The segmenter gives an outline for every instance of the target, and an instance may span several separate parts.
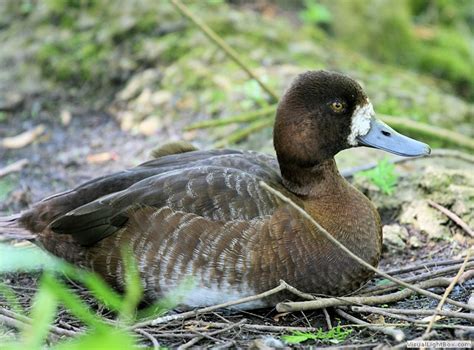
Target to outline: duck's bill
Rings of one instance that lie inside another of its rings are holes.
[[[383,122],[371,117],[370,128],[366,135],[357,137],[359,145],[377,148],[392,153],[403,156],[411,157],[427,155],[431,152],[430,147],[426,144],[410,138],[397,132]]]

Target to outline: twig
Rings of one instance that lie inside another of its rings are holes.
[[[333,329],[332,328],[332,326],[330,316],[326,308],[323,308],[323,312],[325,316],[326,323],[328,327],[329,330]]]
[[[458,272],[449,285],[446,289],[441,299],[436,308],[435,312],[432,317],[430,322],[427,327],[425,332],[425,336],[429,334],[432,328],[432,327],[436,320],[436,317],[441,310],[446,300],[456,284],[463,274],[469,258],[470,254],[470,250],[468,250],[463,264],[460,268]]]
[[[423,334],[422,336],[412,339],[411,341],[415,341],[426,340],[431,338],[435,336],[438,333],[435,331],[433,331],[427,334]],[[391,348],[393,350],[403,349],[407,348],[407,342],[405,342],[400,344],[399,344]]]
[[[398,274],[402,274],[428,268],[429,267],[434,267],[450,265],[462,264],[464,260],[465,259],[450,259],[448,260],[438,261],[422,262],[415,265],[410,266],[402,268],[394,269],[385,272],[391,275]],[[474,261],[474,257],[470,257],[468,261]]]
[[[178,350],[184,350],[192,347],[202,339],[202,337],[196,336],[189,341],[184,344],[180,345],[177,349]]]
[[[0,141],[0,146],[9,149],[17,149],[25,147],[32,143],[35,140],[44,133],[46,128],[42,123],[34,128],[26,131],[18,135],[10,137],[7,137]]]
[[[132,329],[139,328],[150,325],[154,326],[158,324],[176,320],[182,320],[197,316],[198,315],[211,312],[218,309],[225,308],[261,299],[280,292],[287,289],[287,284],[282,280],[279,285],[272,289],[262,293],[255,295],[224,303],[191,311],[178,314],[159,317],[155,319],[151,320],[144,321],[136,324],[132,326]]]
[[[365,306],[352,306],[351,309],[356,312],[364,312],[382,314],[381,312],[387,312],[391,314],[416,315],[433,315],[436,310],[416,309],[406,309],[386,308],[382,308],[363,305]],[[439,315],[452,318],[460,318],[469,320],[474,322],[474,314],[470,313],[457,312],[446,310],[442,310],[438,311]]]
[[[192,339],[188,342],[178,347],[179,350],[183,350],[191,347],[197,343],[202,339],[206,337],[213,336],[222,333],[226,332],[234,328],[239,327],[246,323],[248,321],[245,319],[243,319],[236,323],[227,324],[227,326],[222,329],[211,332],[207,334],[200,334],[196,337]]]
[[[375,308],[378,310],[373,312],[371,311],[367,311],[363,309],[363,311],[372,313],[377,314],[388,317],[408,322],[417,323],[419,320],[413,318],[398,314],[392,313],[381,308]],[[357,312],[361,312],[360,309],[359,310],[357,306],[354,306],[350,307],[351,310]],[[359,308],[363,308],[364,306],[360,307]]]
[[[261,117],[275,113],[276,105],[271,105],[273,106],[266,107],[253,111],[248,112],[238,115],[226,118],[222,118],[216,119],[206,120],[194,123],[184,129],[188,131],[191,130],[209,128],[228,125],[235,123],[241,123],[250,122],[256,119],[260,119]]]
[[[0,307],[0,320],[9,326],[21,330],[29,326],[31,328],[32,320],[26,316],[20,315],[10,310],[5,309]],[[52,325],[50,325],[50,331],[58,336],[65,336],[72,337],[76,336],[81,333],[76,331],[68,330]]]
[[[300,207],[289,198],[285,196],[280,192],[271,187],[261,180],[259,185],[293,207],[295,209],[304,217],[310,221],[326,238],[341,249],[354,260],[368,269],[373,271],[381,276],[413,291],[426,296],[438,300],[442,299],[439,295],[420,288],[420,287],[412,285],[389,275],[368,263],[353,253],[329,233],[318,223],[303,209]],[[474,306],[472,306],[449,299],[445,300],[451,304],[474,311]],[[277,310],[280,312],[290,311],[282,307],[279,309],[279,305],[284,305],[289,303],[281,303],[277,305]],[[309,301],[305,303],[316,303],[321,300]]]
[[[135,329],[136,332],[141,334],[150,340],[153,345],[153,349],[155,350],[159,350],[160,348],[159,342],[158,342],[156,338],[146,331],[142,329]]]
[[[315,310],[323,308],[352,305],[375,305],[395,302],[405,299],[415,292],[411,289],[403,289],[403,290],[389,294],[377,296],[358,296],[344,297],[324,298],[315,300],[299,302],[282,302],[276,305],[277,312],[289,312],[305,310]],[[421,282],[417,288],[447,287],[451,283],[451,279],[441,277]],[[470,309],[473,309],[466,304],[456,302],[457,306]],[[474,273],[474,270],[469,271]]]
[[[408,283],[419,282],[425,280],[430,279],[455,272],[459,270],[461,264],[449,267],[414,276],[408,278],[404,278],[403,281]],[[388,283],[390,284],[381,285],[369,288],[362,291],[359,291],[357,295],[362,296],[371,295],[375,295],[390,291],[397,289],[398,284],[394,283]],[[474,262],[470,262],[466,267],[469,268],[474,267]]]
[[[339,309],[335,309],[336,313],[342,317],[348,320],[357,324],[363,325],[372,330],[381,332],[392,337],[395,341],[400,342],[404,340],[405,336],[404,332],[398,329],[390,327],[385,326],[373,325],[367,322],[361,320]]]
[[[448,209],[433,201],[428,199],[427,201],[429,205],[435,208],[444,214],[459,226],[467,233],[472,237],[474,237],[474,231],[457,215]]]
[[[0,169],[0,178],[1,178],[12,173],[20,171],[22,168],[26,166],[29,162],[27,159],[22,159],[17,161],[16,161]]]
[[[179,0],[171,0],[171,2],[179,12],[190,20],[213,42],[220,48],[224,51],[226,55],[230,58],[238,65],[253,79],[260,85],[262,89],[268,93],[273,101],[277,101],[279,97],[274,91],[261,80],[259,78],[243,61],[239,56],[237,52],[231,47],[215,32],[190,11],[188,7]]]
[[[245,127],[238,130],[223,138],[219,141],[214,144],[214,148],[220,148],[225,146],[228,144],[235,143],[245,138],[249,135],[255,132],[271,125],[274,122],[270,119],[263,119],[252,123]]]

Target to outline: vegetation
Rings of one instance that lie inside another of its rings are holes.
[[[352,333],[352,329],[343,329],[339,324],[328,331],[323,331],[322,329],[318,329],[317,333],[307,332],[295,331],[290,335],[286,335],[282,337],[285,342],[291,344],[299,344],[305,342],[309,340],[319,340],[325,343],[338,344],[342,342]]]
[[[115,349],[119,348],[130,349],[138,348],[137,339],[127,330],[127,326],[151,314],[156,315],[162,314],[176,305],[182,292],[178,292],[172,299],[164,300],[148,308],[137,313],[136,308],[142,297],[142,289],[135,263],[129,254],[124,253],[125,265],[125,294],[121,296],[101,279],[98,275],[78,268],[59,260],[36,248],[15,249],[8,245],[1,244],[0,249],[0,255],[2,259],[0,266],[0,273],[35,271],[40,269],[44,271],[31,308],[27,314],[22,309],[14,291],[4,284],[0,283],[0,294],[12,305],[18,306],[14,311],[24,319],[24,327],[18,340],[2,344],[2,349],[16,350],[23,349],[40,349],[46,341],[51,325],[58,314],[60,305],[66,311],[81,321],[87,331],[79,334],[73,339],[60,342],[55,345],[54,349],[89,349],[101,344],[101,349]],[[61,275],[66,275],[70,278],[86,286],[92,296],[97,300],[99,304],[116,313],[116,321],[112,321],[98,314],[74,292],[62,282]]]
[[[378,162],[377,166],[373,169],[361,172],[356,175],[358,176],[367,178],[385,194],[389,195],[393,194],[393,192],[397,184],[398,176],[395,171],[395,165],[386,158],[385,157],[382,161]]]

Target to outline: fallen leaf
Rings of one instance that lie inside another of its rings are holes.
[[[86,159],[89,164],[99,164],[104,163],[110,161],[114,161],[118,159],[118,155],[114,152],[103,152],[99,153],[93,154],[88,155]]]
[[[72,119],[72,115],[70,111],[68,110],[62,110],[60,114],[61,123],[65,126],[68,126],[70,123]]]
[[[274,316],[273,319],[275,322],[279,322],[280,320],[280,318],[282,318],[291,313],[287,312],[284,312],[286,313],[279,313]]]
[[[26,131],[18,135],[11,137],[7,137],[2,140],[1,145],[6,148],[11,149],[17,149],[22,148],[30,144],[41,135],[45,132],[45,125],[37,125],[34,129]]]

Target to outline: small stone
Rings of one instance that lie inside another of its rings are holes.
[[[13,92],[8,92],[4,94],[0,94],[0,111],[13,111],[20,107],[24,100],[24,98],[21,94]]]
[[[156,134],[161,127],[161,123],[159,117],[155,115],[151,115],[144,120],[140,123],[138,128],[139,132],[147,136],[150,136]]]
[[[417,248],[421,247],[422,243],[421,242],[417,236],[410,236],[408,242],[409,246],[413,248]]]
[[[62,125],[67,126],[69,125],[72,120],[72,115],[70,111],[65,109],[61,111],[60,116],[61,121]]]
[[[411,225],[415,228],[426,234],[433,239],[447,239],[451,236],[448,228],[444,225],[448,219],[435,209],[430,207],[425,200],[416,200],[403,207],[400,217],[400,223]]]
[[[383,226],[383,241],[384,245],[390,247],[394,248],[401,249],[405,248],[407,239],[409,235],[407,230],[405,227],[398,225],[395,224],[391,225],[387,225]]]

